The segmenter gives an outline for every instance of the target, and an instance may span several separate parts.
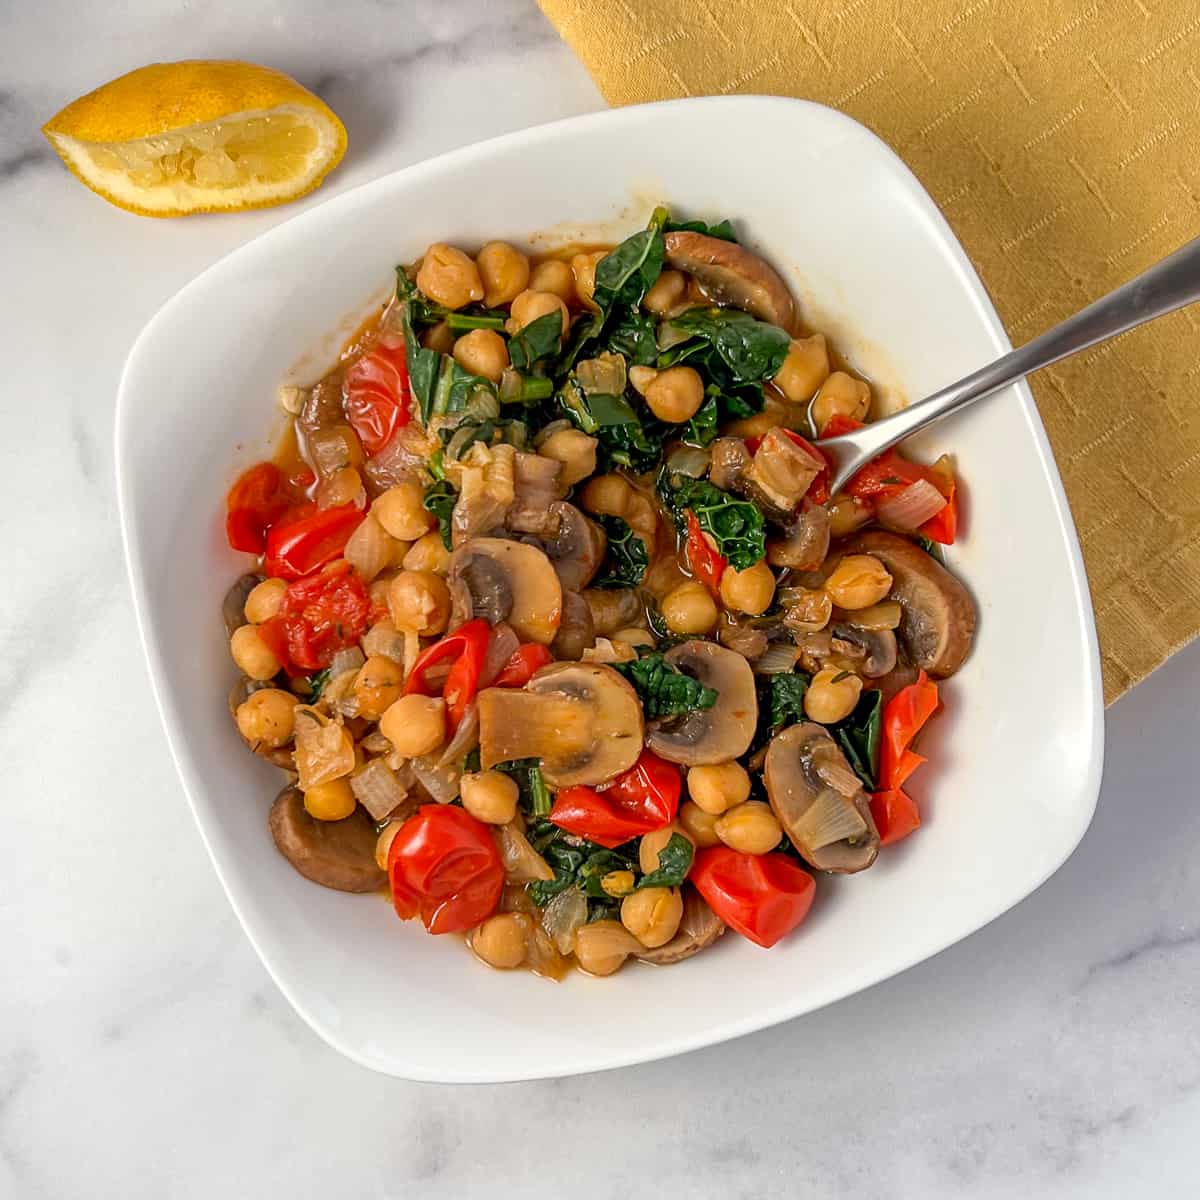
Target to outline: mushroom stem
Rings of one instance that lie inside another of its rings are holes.
[[[556,753],[567,755],[583,751],[592,739],[589,729],[590,706],[580,699],[559,694],[544,694],[489,687],[480,693],[478,699],[481,765],[485,770],[498,763],[533,757],[541,758],[549,745],[553,745]]]

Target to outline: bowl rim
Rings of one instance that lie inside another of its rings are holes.
[[[738,1038],[815,1011],[909,970],[983,928],[1040,888],[1074,852],[1090,824],[1096,808],[1104,760],[1104,713],[1098,638],[1082,554],[1063,484],[1039,412],[1025,380],[1012,385],[1028,426],[1037,460],[1049,486],[1055,524],[1066,548],[1074,610],[1083,639],[1083,677],[1078,681],[1090,699],[1087,736],[1091,746],[1086,776],[1081,781],[1077,828],[1063,841],[1062,853],[1031,886],[1009,897],[932,949],[922,947],[878,969],[865,968],[842,980],[817,1002],[768,1004],[745,1016],[624,1053],[579,1054],[562,1064],[550,1063],[528,1071],[453,1069],[432,1071],[373,1061],[316,1014],[275,967],[273,953],[262,945],[241,907],[207,835],[179,748],[183,741],[167,700],[169,681],[151,625],[141,549],[134,534],[135,508],[129,465],[131,392],[139,361],[156,340],[158,328],[230,260],[274,239],[292,238],[307,225],[329,220],[330,211],[388,187],[400,178],[412,179],[450,163],[463,164],[476,155],[517,150],[569,129],[583,135],[601,125],[637,124],[647,113],[700,115],[716,110],[803,109],[860,141],[906,183],[920,216],[927,221],[975,308],[975,315],[999,356],[1012,346],[987,291],[944,215],[903,159],[871,129],[842,112],[811,100],[752,95],[692,97],[602,110],[527,127],[459,147],[397,169],[343,191],[271,227],[221,256],[170,297],[145,324],[129,351],[118,384],[113,440],[119,523],[138,636],[146,660],[151,689],[173,763],[198,832],[236,917],[271,978],[306,1024],[328,1045],[367,1069],[421,1082],[456,1083],[495,1083],[561,1077],[655,1061]]]

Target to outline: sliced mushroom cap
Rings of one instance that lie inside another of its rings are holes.
[[[375,859],[376,834],[373,823],[362,808],[356,808],[352,815],[340,821],[319,821],[310,816],[304,808],[302,794],[297,788],[289,787],[282,791],[272,806],[269,817],[270,832],[279,851],[302,876],[318,884],[339,891],[360,893],[378,890],[388,881],[386,875],[378,866]]]
[[[962,583],[915,543],[900,535],[878,530],[872,530],[857,535],[843,546],[845,554],[870,554],[880,560],[894,579],[890,597],[899,602],[902,612],[898,635],[911,661],[936,679],[948,677],[960,668],[971,648],[976,622],[976,610],[973,600]]]
[[[767,545],[767,560],[772,565],[802,571],[818,570],[827,556],[830,539],[830,514],[823,505],[814,505],[800,512],[785,538],[778,541],[769,541]]]
[[[889,673],[897,664],[898,650],[896,637],[892,630],[868,630],[846,623],[839,622],[831,626],[835,650],[839,649],[837,640],[847,643],[854,649],[856,661],[861,656],[861,661],[856,662],[856,670],[867,678],[876,679]]]
[[[521,640],[548,644],[553,641],[561,620],[562,588],[553,566],[544,552],[535,546],[498,538],[480,537],[470,539],[451,554],[447,579],[453,602],[452,624],[456,626],[475,617],[483,617],[493,624],[507,620]]]
[[[802,857],[816,869],[837,873],[853,873],[869,867],[876,858],[880,839],[872,818],[868,797],[837,744],[821,725],[806,721],[784,729],[772,739],[765,758],[764,779],[770,803],[785,832]]]
[[[632,686],[612,668],[598,664],[565,662],[551,664],[538,671],[524,689],[488,688],[479,694],[481,767],[487,769],[501,762],[524,758],[539,758],[546,783],[553,788],[602,784],[634,765],[643,747],[644,725],[641,704]]]
[[[591,612],[595,635],[608,637],[621,630],[639,624],[644,617],[642,603],[636,588],[606,588],[602,589],[588,589],[581,593]]]
[[[607,538],[602,528],[590,519],[576,506],[562,501],[553,501],[548,508],[555,521],[556,531],[552,536],[542,536],[539,541],[551,562],[565,591],[581,592],[589,584],[601,565],[607,546]]]
[[[239,628],[247,623],[245,612],[245,603],[250,593],[265,577],[256,573],[247,573],[237,579],[225,595],[222,606],[222,613],[227,633],[230,637]]]
[[[718,698],[712,709],[692,711],[680,718],[653,728],[647,739],[647,746],[665,760],[688,766],[723,763],[739,757],[749,749],[757,725],[758,707],[754,678],[750,665],[743,656],[718,644],[701,640],[690,640],[674,647],[663,656],[667,663],[718,692]]]
[[[788,288],[776,271],[759,256],[737,244],[694,232],[677,231],[665,234],[666,261],[671,267],[689,273],[697,279],[706,293],[717,302],[740,308],[791,333],[796,319],[796,305]]]
[[[687,884],[683,892],[683,915],[676,935],[664,945],[655,949],[640,950],[636,955],[639,961],[660,965],[669,965],[690,957],[714,943],[726,931],[726,926],[694,888]]]
[[[551,649],[557,659],[578,661],[586,651],[595,645],[596,638],[591,609],[586,600],[577,592],[565,590],[563,594],[563,608],[561,622]]]

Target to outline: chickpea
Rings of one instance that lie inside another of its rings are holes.
[[[840,495],[830,500],[826,506],[830,517],[830,533],[833,539],[845,537],[869,522],[873,515],[871,507],[854,497],[846,495]]]
[[[553,293],[565,302],[574,296],[574,277],[568,263],[558,259],[545,260],[533,268],[528,286],[531,291]]]
[[[493,329],[475,329],[467,333],[454,343],[453,358],[464,370],[498,383],[504,370],[509,364],[507,345],[503,337]]]
[[[430,754],[444,742],[446,733],[445,702],[442,698],[416,695],[401,696],[384,712],[379,722],[379,730],[392,744],[396,752],[403,757],[410,758]]]
[[[584,508],[591,513],[623,516],[629,505],[631,486],[621,475],[607,474],[591,478],[582,490],[580,498]]]
[[[380,869],[387,871],[389,853],[391,845],[402,826],[403,822],[398,820],[393,820],[386,823],[378,835],[375,848],[375,859]]]
[[[570,265],[574,278],[575,291],[578,298],[586,308],[593,312],[600,311],[593,298],[595,286],[596,265],[607,256],[608,251],[597,251],[573,256]]]
[[[452,604],[448,587],[442,577],[430,571],[414,571],[405,569],[393,578],[388,588],[388,607],[394,624],[398,630],[412,630],[423,636],[429,636],[445,632],[450,616]]]
[[[677,306],[683,299],[687,286],[685,276],[677,270],[666,269],[662,271],[655,283],[647,290],[642,301],[642,306],[652,313],[662,314]]]
[[[780,823],[768,804],[758,801],[747,801],[732,808],[718,818],[715,824],[715,830],[721,841],[731,848],[741,853],[756,855],[766,854],[779,845],[783,835]]]
[[[444,577],[448,571],[450,553],[445,547],[440,531],[433,529],[413,542],[404,555],[402,565],[407,571],[430,572]]]
[[[818,431],[823,430],[833,416],[838,415],[861,421],[866,417],[870,404],[870,389],[866,383],[838,370],[829,375],[812,401],[812,421]]]
[[[892,588],[892,577],[878,558],[866,554],[854,554],[843,557],[826,580],[825,589],[833,603],[842,609],[855,610],[871,607],[884,599]]]
[[[347,818],[354,813],[357,803],[347,778],[337,778],[313,785],[303,793],[304,808],[315,820],[328,821],[337,821]]]
[[[383,655],[373,655],[368,658],[355,677],[352,687],[358,703],[358,715],[368,720],[377,721],[392,703],[400,698],[404,681],[403,670],[400,664]]]
[[[856,706],[863,688],[863,682],[859,675],[827,665],[815,674],[804,697],[804,707],[806,715],[815,721],[825,724],[830,724],[848,717]]]
[[[257,690],[238,706],[236,713],[236,723],[243,738],[254,747],[273,749],[283,746],[292,739],[294,728],[294,709],[299,700],[294,695],[280,689],[269,688]]]
[[[630,383],[638,393],[644,397],[649,384],[660,374],[656,368],[640,364],[633,364],[628,369],[628,378]]]
[[[432,349],[441,354],[448,354],[452,352],[457,337],[446,321],[440,321],[423,332],[420,336],[420,343],[425,348]]]
[[[244,610],[246,620],[253,624],[260,624],[277,615],[283,603],[288,584],[283,579],[271,578],[262,581],[251,590],[245,601]]]
[[[692,800],[681,805],[678,812],[678,818],[685,833],[698,848],[706,848],[720,844],[720,839],[715,830],[716,816],[706,812]]]
[[[436,518],[423,506],[424,492],[420,485],[412,480],[406,480],[392,486],[375,500],[370,512],[389,535],[400,540],[410,542],[423,535],[436,523]]]
[[[611,975],[622,966],[628,956],[640,948],[640,944],[619,921],[601,920],[580,926],[576,934],[575,955],[581,970],[596,976]]]
[[[242,672],[252,680],[265,681],[273,678],[281,670],[281,663],[264,641],[254,625],[246,624],[235,630],[230,640],[230,652],[236,664]]]
[[[785,424],[786,413],[783,404],[772,398],[766,398],[762,411],[749,417],[740,419],[727,423],[722,431],[731,436],[746,438],[763,436],[771,429]]]
[[[533,321],[554,311],[559,311],[562,316],[562,328],[564,335],[570,324],[570,315],[566,305],[560,297],[550,292],[539,292],[528,290],[521,293],[513,300],[510,311],[510,318],[506,323],[506,328],[510,335],[515,334]]]
[[[595,473],[598,440],[576,429],[562,429],[553,433],[538,445],[538,453],[563,464],[560,482],[563,487],[570,487]]]
[[[692,766],[687,773],[687,790],[692,801],[706,813],[716,816],[744,803],[750,794],[751,780],[746,770],[739,763],[733,761],[720,764]]]
[[[642,646],[653,648],[656,644],[656,639],[648,630],[637,627],[632,627],[619,630],[612,635],[613,639],[634,647]]]
[[[498,969],[514,969],[524,963],[527,953],[527,941],[531,928],[529,917],[522,913],[502,913],[489,918],[476,928],[470,939],[471,949],[486,964]]]
[[[373,606],[386,609],[388,602],[388,591],[391,581],[395,576],[395,572],[388,572],[376,577],[367,587],[369,597]]]
[[[643,874],[649,874],[659,869],[660,864],[659,855],[670,841],[673,835],[679,835],[692,842],[691,836],[676,822],[672,822],[669,826],[643,835],[639,844],[639,866]]]
[[[474,301],[483,300],[484,288],[477,265],[466,253],[444,243],[434,243],[427,250],[417,274],[416,281],[419,290],[433,302],[453,310],[461,308]]]
[[[788,601],[784,621],[789,629],[799,632],[817,632],[825,628],[831,619],[833,607],[829,595],[822,589],[799,589],[795,598]]]
[[[609,896],[615,898],[621,898],[629,895],[633,892],[636,882],[633,872],[629,870],[617,870],[606,873],[600,880],[602,890]]]
[[[680,892],[677,888],[651,887],[641,889],[626,897],[621,904],[621,923],[646,947],[655,948],[663,945],[674,937],[681,921],[683,908]]]
[[[762,615],[770,606],[775,592],[775,577],[767,563],[761,560],[740,572],[729,565],[722,574],[719,589],[722,601],[728,609],[751,615]]]
[[[492,241],[482,247],[476,257],[476,263],[484,288],[483,302],[489,308],[510,303],[516,296],[528,287],[530,276],[530,265],[528,257],[509,244],[501,241]]]
[[[690,580],[679,585],[663,597],[660,606],[662,616],[669,630],[677,634],[708,634],[715,628],[718,618],[718,609],[708,589],[697,580]]]
[[[646,387],[645,400],[654,415],[665,422],[676,423],[687,421],[697,412],[704,400],[704,383],[695,368],[680,364],[660,371]]]
[[[470,815],[487,824],[504,825],[515,819],[519,796],[518,784],[508,775],[496,769],[463,774],[460,785],[460,796],[463,806]]]
[[[784,362],[773,381],[789,400],[798,404],[807,404],[831,373],[825,336],[819,333],[807,338],[792,340]]]

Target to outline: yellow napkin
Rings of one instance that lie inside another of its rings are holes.
[[[737,92],[796,96],[831,104],[869,126],[904,157],[948,217],[988,288],[1014,342],[1020,344],[1200,233],[1200,9],[1166,0],[838,0],[538,0],[613,104]],[[1112,702],[1200,631],[1200,311],[1185,310],[1038,374],[1031,380],[1068,492],[1086,559],[1102,650],[1106,700]]]

